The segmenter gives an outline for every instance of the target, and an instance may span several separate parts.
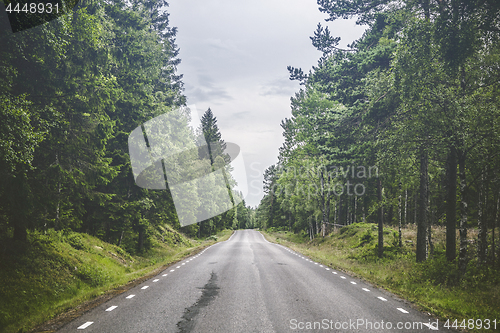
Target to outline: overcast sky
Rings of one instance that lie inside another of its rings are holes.
[[[288,65],[301,68],[306,72],[317,63],[321,53],[312,46],[310,38],[319,22],[329,27],[333,35],[342,37],[340,46],[344,47],[361,36],[365,28],[356,25],[354,20],[325,22],[327,15],[320,12],[315,0],[257,0],[249,1],[227,0],[169,0],[170,26],[178,27],[177,44],[180,48],[181,63],[177,72],[184,75],[185,93],[190,106],[194,105],[201,116],[209,106],[217,119],[223,140],[239,145],[245,162],[248,181],[247,204],[256,207],[263,195],[262,185],[264,169],[277,162],[278,149],[283,143],[282,131],[280,125],[281,120],[291,116],[290,99],[300,88],[298,82],[289,80]]]

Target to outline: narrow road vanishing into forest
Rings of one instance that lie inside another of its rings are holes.
[[[322,331],[349,332],[418,332],[435,330],[436,320],[414,309],[406,302],[385,291],[381,290],[348,275],[321,265],[281,245],[270,243],[258,231],[250,230],[235,231],[228,241],[218,243],[193,256],[175,264],[157,276],[99,306],[63,327],[59,332],[70,332],[81,331],[101,333],[154,332],[254,332],[258,333],[271,332]],[[439,321],[439,331],[446,330]]]

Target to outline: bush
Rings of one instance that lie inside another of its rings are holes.
[[[70,233],[66,238],[66,242],[70,245],[77,250],[83,250],[87,251],[88,249],[87,245],[84,243],[84,239],[83,238],[80,234],[76,233]]]

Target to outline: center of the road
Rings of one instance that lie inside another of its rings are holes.
[[[212,271],[210,279],[207,283],[202,289],[202,294],[196,303],[190,307],[185,309],[184,315],[182,316],[182,320],[177,323],[177,327],[179,328],[179,333],[188,333],[192,331],[196,323],[195,318],[199,313],[201,309],[209,305],[210,302],[218,295],[219,289],[217,285],[217,275]]]

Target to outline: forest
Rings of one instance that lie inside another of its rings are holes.
[[[30,232],[46,232],[50,229],[66,232],[83,232],[119,246],[132,254],[142,253],[152,247],[151,238],[167,225],[191,237],[207,237],[223,229],[243,227],[250,223],[250,211],[244,202],[220,215],[185,227],[181,226],[169,191],[144,189],[134,183],[127,141],[131,132],[148,120],[186,105],[181,75],[176,72],[180,62],[179,51],[175,41],[177,30],[169,25],[168,3],[164,1],[145,0],[131,1],[104,1],[82,0],[74,8],[67,2],[66,13],[56,19],[27,14],[11,21],[13,33],[3,33],[10,31],[9,21],[2,20],[0,44],[0,241],[5,247],[12,242],[30,242]],[[193,137],[204,137],[206,141],[225,146],[214,115],[210,109],[204,113],[201,127],[189,134]],[[218,157],[225,159],[223,148],[203,157],[214,167]],[[204,198],[189,203],[194,215],[200,209]],[[189,111],[184,120],[189,121]]]
[[[345,48],[339,48],[340,39],[320,23],[311,39],[313,46],[323,54],[309,73],[289,65],[290,79],[299,81],[302,88],[291,99],[292,116],[281,122],[284,140],[277,163],[266,169],[264,185],[265,195],[256,212],[256,227],[302,233],[311,239],[328,235],[334,228],[361,222],[373,223],[378,226],[378,257],[384,257],[383,225],[399,229],[399,247],[402,225],[416,225],[416,262],[423,262],[434,255],[433,228],[439,226],[446,229],[445,259],[455,264],[462,276],[469,267],[500,268],[500,135],[500,2],[492,0],[429,0],[407,1],[378,0],[348,1],[318,0],[319,10],[327,15],[329,21],[356,17],[358,23],[368,27],[363,36]],[[471,241],[467,235],[477,231],[477,237]]]

